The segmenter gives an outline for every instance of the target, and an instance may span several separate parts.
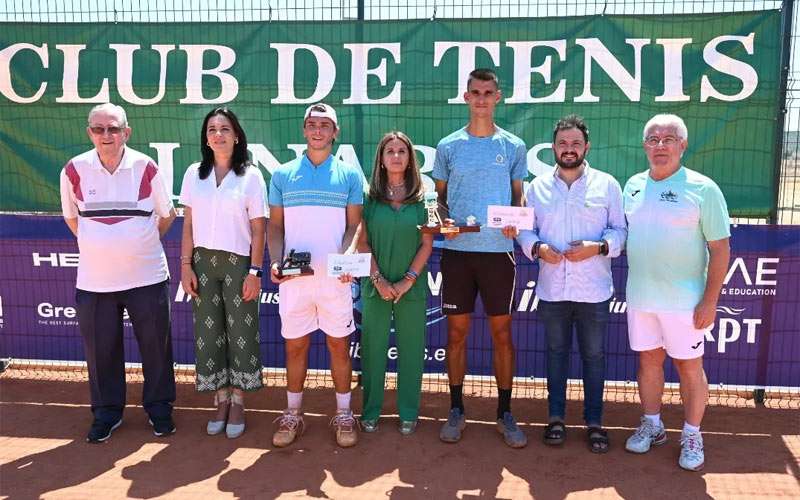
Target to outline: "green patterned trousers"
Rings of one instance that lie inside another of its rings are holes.
[[[228,386],[248,391],[263,387],[259,342],[259,304],[260,298],[246,302],[241,298],[243,283],[250,267],[250,258],[225,251],[212,250],[196,247],[193,252],[192,265],[198,281],[198,298],[193,300],[195,348],[196,358],[196,386],[198,391],[214,391]]]

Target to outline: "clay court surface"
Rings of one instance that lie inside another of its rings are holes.
[[[731,498],[800,497],[800,414],[795,403],[781,408],[711,406],[703,426],[706,450],[706,468],[698,474],[677,469],[679,429],[682,421],[679,405],[667,405],[662,412],[670,432],[667,444],[638,457],[624,451],[624,441],[639,418],[638,406],[631,402],[607,403],[605,416],[613,446],[607,456],[589,453],[580,422],[581,402],[570,402],[567,443],[561,448],[546,447],[540,439],[546,414],[544,399],[513,399],[513,410],[529,437],[528,447],[517,451],[506,447],[494,427],[495,400],[488,398],[467,398],[468,425],[461,443],[450,445],[438,441],[438,431],[449,404],[447,394],[423,394],[422,420],[416,434],[404,438],[396,431],[397,416],[382,419],[378,433],[361,435],[360,445],[351,449],[337,449],[327,423],[334,403],[331,389],[307,390],[304,402],[308,432],[294,445],[284,450],[271,446],[272,422],[286,403],[283,388],[270,387],[248,398],[247,432],[237,440],[203,434],[210,412],[208,395],[197,395],[192,384],[179,383],[175,415],[178,432],[167,438],[154,437],[139,402],[141,386],[131,382],[124,423],[106,444],[90,445],[83,441],[90,422],[86,382],[22,378],[12,369],[0,376],[0,495],[4,498],[266,498],[289,497],[334,498],[576,498],[589,497],[634,498]],[[393,392],[388,393],[387,412],[393,414]],[[354,407],[361,405],[356,391]]]

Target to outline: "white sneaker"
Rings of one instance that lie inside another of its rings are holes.
[[[704,465],[704,461],[703,440],[700,432],[682,432],[681,439],[681,451],[679,461],[679,466],[684,469],[692,471],[698,471],[702,469]]]
[[[652,445],[660,445],[666,442],[667,438],[663,422],[660,422],[658,426],[653,424],[642,415],[639,428],[626,440],[626,450],[635,453],[646,453],[650,449]]]

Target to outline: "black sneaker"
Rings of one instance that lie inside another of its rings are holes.
[[[87,443],[101,443],[109,439],[113,431],[120,426],[122,422],[122,417],[115,423],[111,424],[98,419],[94,420],[86,439]]]
[[[171,416],[165,416],[167,417],[156,418],[150,417],[149,422],[153,429],[154,435],[159,437],[171,434],[176,432],[176,428],[174,424]]]

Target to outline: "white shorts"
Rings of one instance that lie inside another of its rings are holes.
[[[693,312],[649,312],[629,308],[627,312],[628,336],[631,349],[635,351],[645,351],[660,348],[664,348],[669,356],[675,359],[694,359],[704,355],[704,342],[705,334],[711,328],[699,329],[694,328]]]
[[[355,331],[351,285],[341,283],[337,278],[309,276],[291,279],[279,285],[279,313],[281,320],[281,335],[286,339],[294,339],[302,337],[318,329],[332,337],[344,337]]]

